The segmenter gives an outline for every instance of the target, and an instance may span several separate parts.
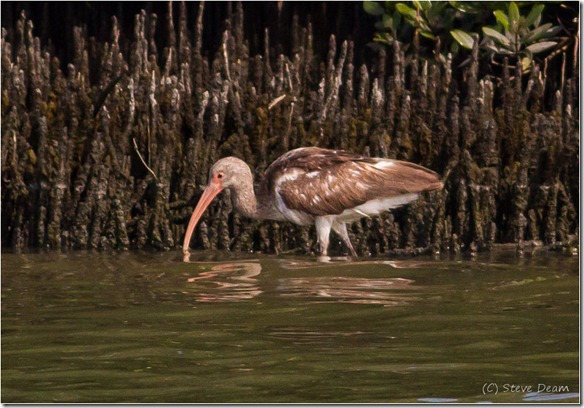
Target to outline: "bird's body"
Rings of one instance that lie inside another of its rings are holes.
[[[347,232],[346,224],[367,216],[373,216],[416,200],[420,192],[440,189],[444,185],[436,173],[416,164],[397,160],[367,157],[340,150],[331,150],[314,147],[307,147],[293,150],[281,156],[267,168],[256,195],[253,186],[253,176],[246,163],[232,156],[220,160],[210,169],[210,182],[191,217],[182,249],[187,253],[192,232],[202,213],[216,195],[225,188],[230,189],[235,209],[243,215],[251,218],[287,221],[300,225],[315,225],[321,253],[327,255],[330,231],[334,230],[344,241],[352,255],[356,256]]]

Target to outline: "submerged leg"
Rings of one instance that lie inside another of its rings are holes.
[[[333,224],[333,219],[330,217],[325,216],[321,217],[315,217],[315,225],[317,234],[317,238],[321,255],[326,256],[328,248],[329,242],[330,231]]]
[[[343,240],[348,249],[351,254],[351,256],[356,257],[358,256],[352,245],[352,244],[348,235],[346,223],[342,222],[335,221],[332,226],[332,228]]]

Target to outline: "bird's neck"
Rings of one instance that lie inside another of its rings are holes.
[[[253,180],[246,177],[237,187],[232,189],[231,193],[233,205],[238,212],[245,217],[256,219],[274,219],[275,211],[269,204],[269,200],[263,199],[263,196],[257,197],[254,191]]]
[[[258,209],[258,205],[256,196],[253,187],[253,179],[248,182],[242,183],[231,191],[232,201],[235,208],[239,213],[246,217],[251,218],[257,218]]]

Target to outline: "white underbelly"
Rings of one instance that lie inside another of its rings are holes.
[[[371,200],[353,208],[344,210],[337,218],[339,221],[346,222],[351,222],[366,216],[375,216],[381,213],[401,206],[409,203],[415,200],[420,196],[416,193],[411,193],[389,198],[383,198]]]
[[[418,199],[419,193],[411,193],[389,198],[383,198],[371,200],[353,208],[344,210],[341,214],[335,215],[330,214],[339,222],[352,222],[367,216],[376,216],[385,211],[402,206]],[[291,209],[286,206],[279,194],[276,194],[276,203],[275,207],[285,220],[299,225],[308,226],[314,224],[314,217],[304,212]]]

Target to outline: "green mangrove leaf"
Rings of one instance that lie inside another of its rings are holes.
[[[485,35],[486,35],[494,40],[499,44],[508,46],[511,42],[510,39],[505,36],[497,31],[489,27],[483,27],[482,29]]]
[[[536,54],[546,51],[556,46],[558,42],[548,41],[549,42],[543,41],[545,42],[541,42],[533,44],[525,48],[531,52],[531,53]]]
[[[431,29],[427,22],[423,19],[420,19],[418,22],[419,27],[422,31],[426,31],[427,33],[431,33],[432,30]]]
[[[393,26],[396,31],[400,26],[402,21],[402,15],[398,11],[394,11],[392,19],[393,19]]]
[[[496,54],[505,55],[513,55],[514,53],[508,49],[505,48],[501,46],[498,46],[493,43],[488,43],[484,45],[483,44],[483,48]]]
[[[449,1],[449,4],[454,8],[459,11],[463,13],[472,14],[476,14],[481,12],[485,9],[481,6],[483,5],[478,6],[477,7],[476,2],[464,1]]]
[[[427,13],[427,14],[429,18],[433,18],[437,17],[444,16],[444,10],[448,4],[449,3],[443,2],[436,2],[438,3],[433,3],[432,2],[431,7],[428,8]]]
[[[535,26],[533,27],[538,27],[540,24],[542,15],[540,14],[536,19],[533,24]]]
[[[363,10],[369,14],[376,16],[383,15],[385,11],[383,7],[377,2],[373,1],[364,1],[363,4]]]
[[[509,30],[509,21],[507,16],[504,12],[500,10],[497,10],[493,12],[497,20],[505,29]]]
[[[552,23],[547,23],[531,31],[521,38],[521,42],[524,44],[530,44],[536,42],[541,39],[553,37],[555,35],[562,29],[558,26],[552,27]]]
[[[392,36],[385,32],[383,33],[376,33],[374,39],[373,37],[373,41],[376,43],[384,43],[390,45],[396,40],[392,37]]]
[[[519,23],[520,16],[518,7],[515,2],[512,1],[509,5],[508,15],[511,28],[512,31],[517,31]]]
[[[386,42],[385,38],[380,33],[376,33],[373,39],[374,42]]]
[[[562,27],[560,26],[555,26],[551,28],[546,32],[547,37],[552,37],[558,34],[562,31]]]
[[[530,44],[544,37],[547,30],[552,27],[552,23],[547,23],[543,25],[532,30],[523,36],[521,38],[521,43],[526,44]]]
[[[472,49],[474,44],[474,40],[472,36],[465,32],[461,30],[457,29],[453,30],[450,31],[450,32],[453,38],[463,47],[467,49]]]
[[[420,30],[420,34],[425,37],[434,40],[436,40],[437,37],[430,32],[425,30]]]
[[[537,19],[541,18],[542,12],[545,7],[543,4],[541,4],[533,6],[525,21],[527,28],[531,26],[535,23]]]
[[[415,10],[403,3],[397,3],[396,5],[396,9],[403,15],[409,17],[414,20],[417,18],[417,13]]]
[[[392,16],[387,14],[383,14],[382,19],[382,23],[384,28],[389,30],[394,31],[396,27],[395,28],[393,24],[393,20]]]

